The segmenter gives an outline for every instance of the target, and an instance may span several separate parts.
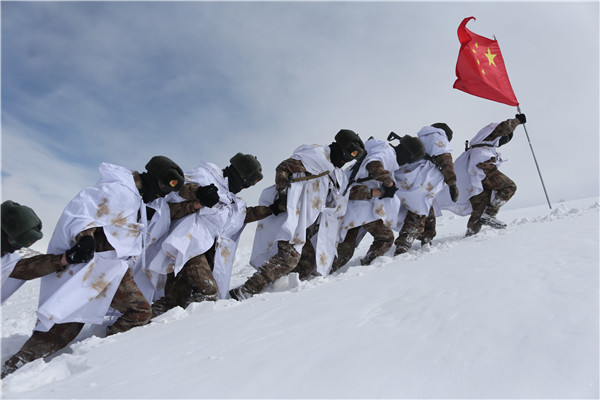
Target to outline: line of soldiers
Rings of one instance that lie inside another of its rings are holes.
[[[239,301],[260,293],[282,276],[296,271],[302,279],[327,275],[341,269],[353,256],[356,248],[368,232],[374,239],[360,263],[366,266],[395,246],[394,256],[408,251],[416,240],[427,246],[436,235],[436,218],[444,208],[460,215],[469,215],[466,237],[478,233],[483,225],[504,229],[506,225],[495,218],[499,208],[515,194],[516,184],[497,169],[502,161],[496,149],[512,139],[514,129],[527,120],[519,113],[515,118],[485,126],[471,141],[454,164],[451,153],[452,130],[443,122],[423,127],[415,136],[390,134],[387,142],[371,138],[364,142],[353,130],[341,129],[330,145],[302,145],[276,168],[275,184],[263,190],[258,206],[249,207],[237,194],[263,179],[261,164],[254,155],[237,153],[224,169],[204,161],[185,174],[175,162],[165,156],[153,156],[142,173],[104,162],[99,168],[101,178],[96,185],[84,189],[66,205],[49,243],[47,254],[22,259],[16,251],[42,238],[42,223],[32,209],[9,200],[2,203],[2,303],[27,280],[41,278],[36,327],[21,349],[2,365],[2,378],[31,361],[54,354],[75,339],[86,323],[103,324],[107,316],[117,317],[107,329],[107,336],[149,323],[151,319],[175,307],[187,307],[190,303],[231,298]],[[241,233],[247,223],[258,221],[250,261],[256,272],[237,288],[229,288],[233,262]]]

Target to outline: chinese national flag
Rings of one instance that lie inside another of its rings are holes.
[[[501,52],[496,40],[492,40],[475,34],[466,28],[466,24],[475,17],[468,17],[463,20],[458,29],[458,36],[461,46],[456,67],[456,80],[453,87],[457,89],[476,96],[513,106],[519,105],[510,83]]]

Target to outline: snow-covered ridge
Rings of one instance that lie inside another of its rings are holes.
[[[146,326],[104,339],[103,326],[86,327],[76,342],[49,360],[38,360],[25,366],[2,381],[3,398],[336,398],[451,398],[598,398],[598,322],[599,204],[596,198],[545,206],[500,211],[499,218],[509,223],[507,229],[499,231],[485,228],[476,236],[465,238],[466,218],[446,215],[438,219],[438,234],[432,245],[422,248],[417,243],[408,253],[395,257],[381,257],[368,267],[358,265],[371,240],[367,236],[345,269],[331,276],[300,282],[295,274],[280,279],[268,292],[239,303],[232,300],[193,304],[187,309],[175,308]],[[20,289],[2,308],[2,361],[17,351],[29,335],[35,321],[38,282],[30,282]],[[231,286],[241,284],[253,271],[247,264],[251,249],[251,234],[239,247]]]

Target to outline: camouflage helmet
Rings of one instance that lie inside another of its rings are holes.
[[[1,203],[1,227],[8,238],[23,247],[27,247],[43,237],[42,230],[42,222],[32,209],[28,207],[9,200]]]
[[[422,159],[426,156],[425,147],[421,140],[419,138],[408,135],[406,135],[400,138],[400,143],[395,149],[396,151],[398,164],[401,165],[411,163]]]
[[[442,129],[445,133],[448,139],[448,141],[451,141],[453,136],[453,132],[449,126],[445,123],[438,122],[431,125],[433,127],[438,129]]]
[[[345,162],[348,162],[356,159],[360,159],[365,153],[365,149],[363,141],[360,138],[354,131],[346,129],[341,129],[335,136],[335,142],[339,145],[342,150],[342,157]]]
[[[179,191],[184,183],[184,174],[182,169],[173,161],[167,157],[163,156],[154,156],[146,165],[145,167],[149,174],[157,180],[161,189],[166,193],[173,191]]]
[[[262,167],[256,156],[249,154],[236,153],[230,160],[230,163],[233,168],[240,176],[246,188],[254,185],[263,179]]]

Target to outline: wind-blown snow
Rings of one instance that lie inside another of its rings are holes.
[[[366,268],[358,264],[371,240],[364,240],[346,269],[332,276],[301,283],[294,274],[279,280],[271,291],[242,302],[230,300],[194,304],[186,310],[175,308],[146,326],[104,339],[104,326],[87,326],[75,342],[50,359],[33,361],[2,381],[3,398],[452,398],[599,398],[599,202],[595,198],[545,206],[501,211],[499,218],[509,223],[507,230],[497,231],[485,228],[475,237],[464,238],[466,218],[446,214],[438,220],[438,235],[431,246],[422,248],[417,243],[409,253],[396,257],[382,257]],[[2,362],[23,345],[34,325],[39,282],[29,282],[2,307]],[[232,287],[240,284],[254,271],[247,265],[254,225],[249,225],[237,254]]]

